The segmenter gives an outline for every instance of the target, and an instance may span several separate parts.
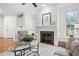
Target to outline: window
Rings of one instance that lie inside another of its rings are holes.
[[[75,10],[70,10],[72,11],[68,11],[66,15],[67,17],[67,36],[75,34],[74,33],[74,24],[76,23],[77,19],[77,11]]]

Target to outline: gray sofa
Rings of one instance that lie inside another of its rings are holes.
[[[54,54],[54,55],[63,56],[79,56],[79,41],[76,41],[72,42],[70,49],[62,48],[64,47],[57,47],[57,49]]]

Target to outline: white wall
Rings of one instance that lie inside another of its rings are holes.
[[[25,20],[24,24],[25,22],[24,26],[24,30],[28,31],[28,34],[34,33],[35,31],[35,27],[34,23],[35,23],[33,15],[30,13],[25,13],[24,16],[24,22]]]
[[[37,20],[36,24],[37,22],[37,26],[42,26],[42,14],[49,13],[51,13],[51,23],[56,22],[56,6],[48,6],[43,8],[39,11],[36,12],[38,13],[37,17],[36,22]],[[50,26],[50,25],[49,24],[49,26]]]
[[[30,35],[35,32],[35,28],[34,21],[35,23],[34,18],[32,14],[33,13],[28,12],[26,14],[25,12],[21,18],[18,18],[18,15],[16,18],[16,32],[15,37],[17,42],[18,40],[18,36],[17,32],[20,31],[28,31],[29,36]],[[22,27],[23,28],[20,27],[21,25]]]

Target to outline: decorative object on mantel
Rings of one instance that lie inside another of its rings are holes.
[[[49,12],[50,13],[46,13],[42,15],[42,26],[49,26],[51,23],[51,13]]]

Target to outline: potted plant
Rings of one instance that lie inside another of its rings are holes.
[[[29,35],[23,38],[24,43],[25,42],[32,42],[33,39],[35,39],[31,36]]]

